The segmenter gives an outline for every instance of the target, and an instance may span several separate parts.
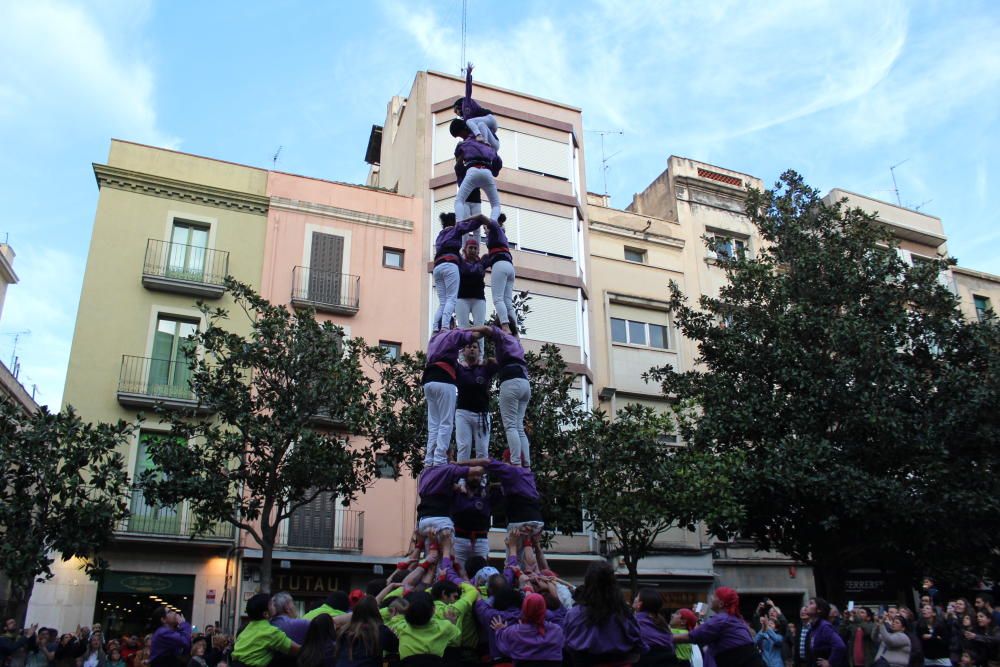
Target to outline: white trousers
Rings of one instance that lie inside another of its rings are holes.
[[[428,439],[425,453],[424,466],[429,467],[446,464],[454,423],[455,406],[457,398],[457,389],[455,385],[443,382],[428,382],[424,386],[427,408]]]
[[[480,413],[461,409],[457,409],[455,413],[455,431],[457,450],[457,456],[456,461],[460,462],[471,459],[472,446],[475,445],[475,458],[487,458],[491,429],[491,420],[489,414],[481,415]]]

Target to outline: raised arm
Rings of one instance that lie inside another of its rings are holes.
[[[472,71],[474,67],[473,63],[469,62],[468,61],[466,71],[465,94],[465,101],[472,101]],[[465,106],[463,103],[463,114],[465,111]]]

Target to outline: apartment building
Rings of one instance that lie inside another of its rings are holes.
[[[594,340],[602,360],[595,379],[602,408],[611,410],[632,402],[667,410],[667,400],[656,387],[643,383],[640,374],[652,366],[670,366],[682,371],[694,368],[698,353],[695,344],[679,335],[666,311],[667,285],[673,280],[693,303],[702,295],[715,296],[726,282],[725,272],[718,264],[719,256],[759,251],[761,240],[744,212],[747,188],[763,188],[763,183],[754,176],[691,159],[671,155],[665,170],[634,198],[624,212],[606,208],[603,202],[593,202],[590,208],[593,284],[593,293],[604,297],[594,309]],[[768,596],[784,609],[796,609],[816,589],[811,568],[777,553],[756,551],[749,542],[720,542],[705,532],[671,529],[659,536],[652,555],[639,564],[640,576],[664,590],[673,603],[684,604],[704,599],[712,587],[722,585],[737,587],[751,611],[758,597]],[[667,434],[668,444],[684,445],[673,435]]]
[[[530,292],[530,312],[524,322],[524,348],[537,351],[546,343],[558,345],[570,370],[578,375],[579,398],[587,405],[593,405],[593,363],[590,344],[590,277],[582,110],[552,101],[477,82],[473,93],[479,103],[492,110],[499,123],[500,155],[505,165],[497,180],[517,277],[516,290]],[[457,140],[448,133],[455,101],[464,94],[464,79],[436,72],[418,72],[407,97],[391,98],[383,124],[373,126],[366,157],[371,167],[367,184],[422,198],[420,261],[423,272],[420,297],[422,345],[426,343],[436,302],[432,285],[433,244],[439,229],[438,215],[453,210],[455,196],[454,151]],[[550,559],[562,574],[582,573],[588,561],[597,557],[598,542],[581,519],[580,530],[571,537],[559,537]],[[491,552],[499,557],[503,552],[503,529],[498,527],[491,536]],[[502,437],[494,425],[493,438]],[[493,303],[487,286],[487,303]]]
[[[39,407],[32,394],[18,381],[19,364],[16,358],[12,362],[12,368],[8,368],[4,362],[0,360],[0,397],[6,398],[26,413],[35,413]],[[18,284],[19,279],[13,268],[13,263],[16,255],[13,249],[7,242],[0,243],[0,315],[2,315],[8,285]],[[6,579],[0,574],[0,603],[6,596]]]
[[[422,347],[419,296],[423,277],[421,229],[418,224],[423,200],[364,186],[346,184],[270,171],[267,186],[269,206],[261,285],[262,295],[273,303],[314,307],[317,319],[343,327],[346,336],[363,338],[370,344],[380,344],[393,354],[411,353]],[[373,577],[392,571],[410,541],[416,504],[416,483],[408,474],[391,480],[391,470],[384,470],[383,477],[347,508],[332,494],[322,494],[280,525],[275,553],[271,589],[291,591],[302,612],[319,605],[328,592],[362,587]],[[250,537],[243,535],[237,598],[242,601],[258,590],[260,548]],[[328,418],[319,415],[315,428],[335,428]]]
[[[224,296],[223,279],[229,274],[260,289],[268,212],[267,171],[113,139],[107,163],[94,165],[99,194],[63,398],[88,421],[136,421],[137,415],[145,415],[124,455],[133,479],[150,466],[148,447],[155,437],[167,429],[151,410],[157,401],[178,407],[197,404],[190,390],[184,352],[187,336],[205,325],[196,300],[224,308],[233,304]],[[138,487],[130,494],[130,517],[117,527],[114,545],[105,555],[110,570],[96,583],[79,570],[79,563],[56,561],[53,580],[35,587],[27,617],[61,629],[98,621],[113,631],[142,631],[154,607],[165,603],[181,610],[198,625],[219,621],[234,565],[235,530],[225,523],[191,540],[193,518],[187,504],[160,508],[147,503]],[[236,331],[249,331],[249,320],[234,315],[229,324]]]

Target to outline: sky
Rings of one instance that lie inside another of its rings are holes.
[[[950,252],[964,266],[1000,275],[1000,217],[988,194],[1000,176],[1000,3],[990,1],[800,0],[690,2],[686,0],[553,0],[493,2],[468,0],[466,52],[478,80],[583,108],[589,191],[603,192],[599,130],[622,133],[605,135],[607,189],[613,206],[624,208],[677,154],[751,174],[770,184],[791,167],[824,193],[835,186],[893,202],[892,164],[902,204],[942,218]],[[112,136],[267,168],[280,145],[279,170],[334,180],[363,183],[368,169],[363,160],[371,124],[382,124],[390,97],[407,94],[417,70],[460,73],[462,0],[344,2],[144,0],[0,0],[0,197],[4,203],[0,234],[15,249],[19,284],[10,288],[0,323],[0,358],[10,366],[16,337],[21,380],[42,404],[59,407],[98,193],[91,164],[106,161]]]

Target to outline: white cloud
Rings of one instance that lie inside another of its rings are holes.
[[[37,400],[55,410],[60,407],[84,265],[83,259],[66,252],[36,243],[18,246],[14,269],[21,282],[8,287],[0,329],[0,349],[4,363],[9,363],[14,341],[13,333],[31,331],[17,340],[17,351],[21,368],[20,380],[30,392],[35,384],[39,390]]]
[[[0,118],[13,136],[30,132],[33,140],[53,144],[79,135],[82,126],[92,134],[103,132],[161,145],[174,146],[178,141],[158,128],[153,101],[154,81],[151,68],[137,55],[125,52],[129,48],[114,43],[124,28],[132,28],[144,19],[146,2],[105,2],[96,4],[89,13],[81,7],[51,0],[33,0],[29,2],[7,0],[0,4],[0,100]]]

